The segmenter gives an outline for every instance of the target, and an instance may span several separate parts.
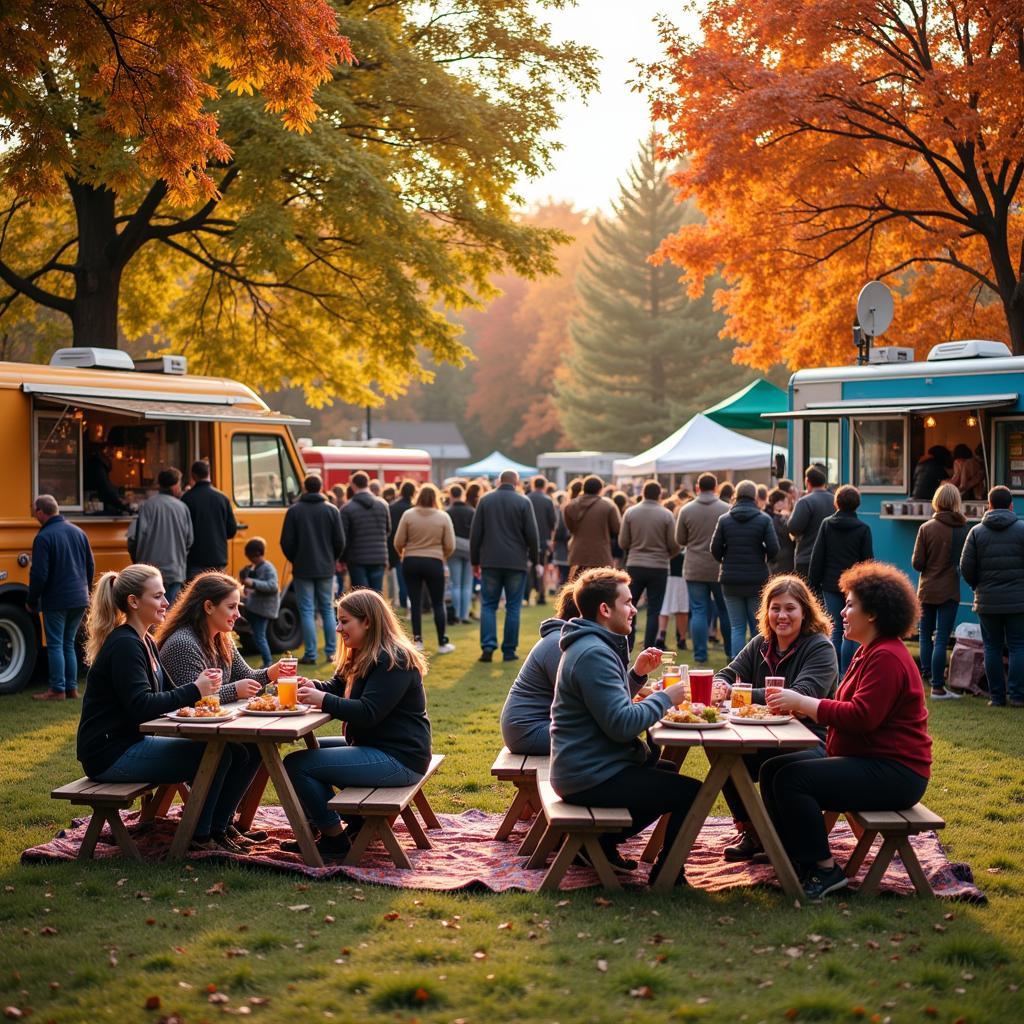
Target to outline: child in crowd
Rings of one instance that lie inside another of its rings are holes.
[[[278,617],[280,605],[279,582],[276,568],[265,558],[266,546],[264,539],[255,536],[245,544],[244,553],[251,563],[242,569],[239,577],[244,585],[244,617],[249,624],[264,667],[273,664],[267,637],[268,623]]]

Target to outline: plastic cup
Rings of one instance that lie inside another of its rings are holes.
[[[711,669],[690,669],[689,674],[689,683],[692,702],[710,706],[712,700],[714,673]]]
[[[297,677],[297,670],[298,660],[293,657],[280,658],[280,671],[277,679]]]
[[[765,680],[765,695],[767,700],[768,696],[775,692],[778,692],[785,688],[785,677],[777,676],[768,676]]]
[[[277,695],[278,703],[282,709],[293,708],[297,705],[298,684],[296,679],[282,681],[279,675],[277,683]]]
[[[731,707],[738,708],[752,704],[752,688],[751,684],[738,682],[732,686],[731,697]]]

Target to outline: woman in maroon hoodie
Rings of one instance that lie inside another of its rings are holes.
[[[807,896],[815,900],[848,884],[830,852],[822,811],[907,809],[919,801],[927,787],[932,759],[923,681],[901,638],[912,630],[919,617],[918,599],[907,576],[893,566],[869,560],[846,571],[838,581],[847,601],[842,611],[845,637],[860,644],[834,699],[819,699],[787,689],[772,694],[767,701],[772,710],[792,712],[827,727],[825,759],[803,751],[775,758],[762,769],[760,783],[764,800],[790,857],[796,863]]]

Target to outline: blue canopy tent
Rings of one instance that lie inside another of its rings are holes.
[[[521,464],[507,457],[496,450],[484,458],[474,463],[458,467],[455,472],[458,476],[496,478],[506,470],[515,470],[521,477],[537,474],[537,468]]]

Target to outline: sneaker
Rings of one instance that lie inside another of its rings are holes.
[[[1006,707],[1006,701],[1002,700],[992,699],[987,702],[987,707]]]
[[[961,699],[962,695],[944,688],[937,690],[932,690],[929,697],[934,700]]]
[[[223,851],[235,854],[245,855],[248,851],[249,843],[242,844],[237,842],[225,833],[211,835],[211,842],[218,848]]]
[[[753,861],[758,854],[764,854],[764,848],[756,832],[750,828],[745,828],[741,832],[738,842],[725,848],[723,856],[725,861],[732,863]]]
[[[680,638],[677,633],[676,643],[677,651],[687,651],[688,649],[686,639]]]
[[[829,894],[847,886],[849,881],[843,870],[837,864],[830,868],[824,868],[815,866],[810,869],[802,880],[805,893],[808,899],[812,901],[819,901]]]
[[[230,825],[226,831],[227,836],[240,845],[246,845],[266,842],[269,838],[269,833],[264,830],[250,830],[242,833],[235,825]]]
[[[449,641],[447,641],[437,648],[437,655],[443,655],[453,653],[456,649],[455,645]]]
[[[514,653],[510,654],[503,654],[503,662],[514,662],[519,660],[519,656]]]
[[[425,647],[422,639],[416,638],[414,641],[414,647],[419,651],[424,651]]]
[[[315,846],[325,862],[340,861],[346,857],[351,849],[352,843],[346,834],[343,832],[333,836],[325,834],[321,835]]]
[[[66,698],[70,700],[78,699],[79,693],[77,689],[68,689],[65,694]]]
[[[663,860],[660,854],[652,866],[648,878],[648,884],[653,887],[661,872],[663,865]],[[685,867],[680,872],[674,883],[674,887],[680,888],[689,887],[689,884],[685,874]]]
[[[299,844],[297,840],[286,840],[279,843],[281,851],[285,852],[301,854],[302,852]],[[314,842],[316,842],[320,839],[320,835],[314,828],[313,832]]]
[[[304,656],[299,659],[299,664],[308,665],[318,665],[318,658],[315,656]]]
[[[485,663],[491,663],[493,660],[493,650],[489,649],[483,649],[479,658],[479,661]]]
[[[66,699],[64,691],[49,690],[32,695],[32,700],[43,701],[63,701]]]

